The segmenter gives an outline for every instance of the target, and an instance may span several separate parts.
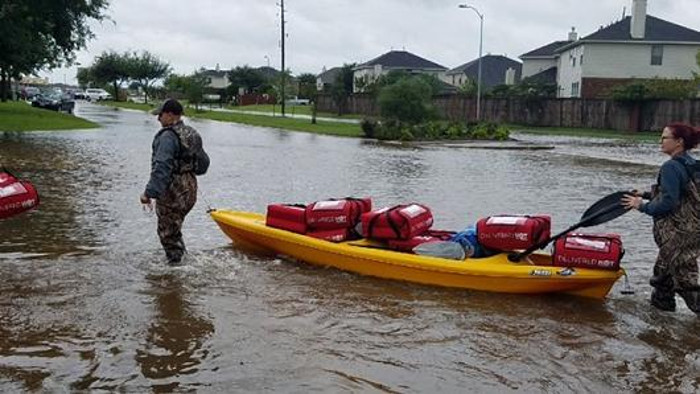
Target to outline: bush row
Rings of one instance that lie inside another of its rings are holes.
[[[411,124],[393,120],[378,121],[374,119],[364,118],[360,124],[365,137],[383,140],[399,140],[404,141],[427,140],[497,140],[501,141],[509,139],[509,128],[493,122],[473,123],[466,124],[462,123],[442,121],[430,121],[418,124]]]

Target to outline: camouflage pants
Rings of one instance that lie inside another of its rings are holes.
[[[659,252],[653,270],[653,276],[651,283],[654,288],[652,295],[652,304],[662,309],[669,310],[675,310],[675,293],[681,295],[690,309],[700,314],[700,305],[698,283],[698,265],[697,260],[700,255],[700,247],[694,237],[679,231],[673,220],[669,218],[655,221],[654,226],[654,238],[659,248]]]
[[[173,179],[165,193],[156,203],[156,212],[158,219],[157,231],[162,245],[165,251],[169,263],[179,263],[186,250],[181,231],[184,220],[187,215],[196,203],[197,191],[197,183],[196,178],[193,173],[175,174]]]

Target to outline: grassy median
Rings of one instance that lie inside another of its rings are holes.
[[[512,132],[519,132],[529,134],[566,136],[577,137],[599,138],[622,139],[627,139],[636,141],[653,142],[657,142],[659,138],[659,133],[647,131],[641,132],[622,131],[609,129],[575,128],[549,127],[536,127],[517,125],[512,124],[508,126]]]
[[[227,109],[249,112],[258,112],[279,114],[281,111],[280,105],[266,105],[230,106],[226,106]],[[311,116],[312,112],[312,106],[306,105],[304,106],[297,105],[293,106],[286,106],[285,114],[296,115],[306,115]],[[341,116],[333,112],[318,112],[316,117],[321,117],[343,119],[362,119],[363,115],[353,114],[345,114]]]
[[[0,102],[0,131],[18,132],[29,131],[64,130],[96,128],[100,125],[69,114],[50,110],[35,108],[24,102],[11,102]]]
[[[362,132],[359,124],[350,124],[344,123],[319,121],[313,125],[310,120],[287,117],[247,114],[217,111],[210,111],[203,107],[198,111],[193,108],[189,107],[185,111],[187,117],[206,119],[265,127],[277,128],[281,129],[322,134],[349,137],[362,137]],[[100,104],[123,108],[149,111],[153,108],[153,104],[146,104],[126,102],[101,102]]]

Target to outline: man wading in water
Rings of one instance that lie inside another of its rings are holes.
[[[153,210],[152,200],[156,200],[155,207],[158,220],[157,232],[170,265],[179,265],[186,250],[181,233],[183,221],[196,202],[197,194],[197,184],[196,175],[202,175],[208,170],[210,159],[203,149],[201,136],[194,128],[185,125],[181,119],[183,107],[177,100],[168,99],[152,112],[158,119],[162,127],[155,135],[152,146],[151,169],[150,179],[140,200],[146,209]]]

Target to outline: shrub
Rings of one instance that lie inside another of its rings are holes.
[[[431,85],[424,80],[419,78],[403,78],[392,84],[383,88],[380,92],[378,102],[381,114],[384,119],[395,119],[401,122],[411,124],[417,124],[435,118],[435,112],[431,101],[433,91]]]
[[[376,120],[368,118],[363,118],[360,124],[361,125],[361,129],[365,137],[370,138],[375,138],[377,129],[378,127],[378,123]]]

